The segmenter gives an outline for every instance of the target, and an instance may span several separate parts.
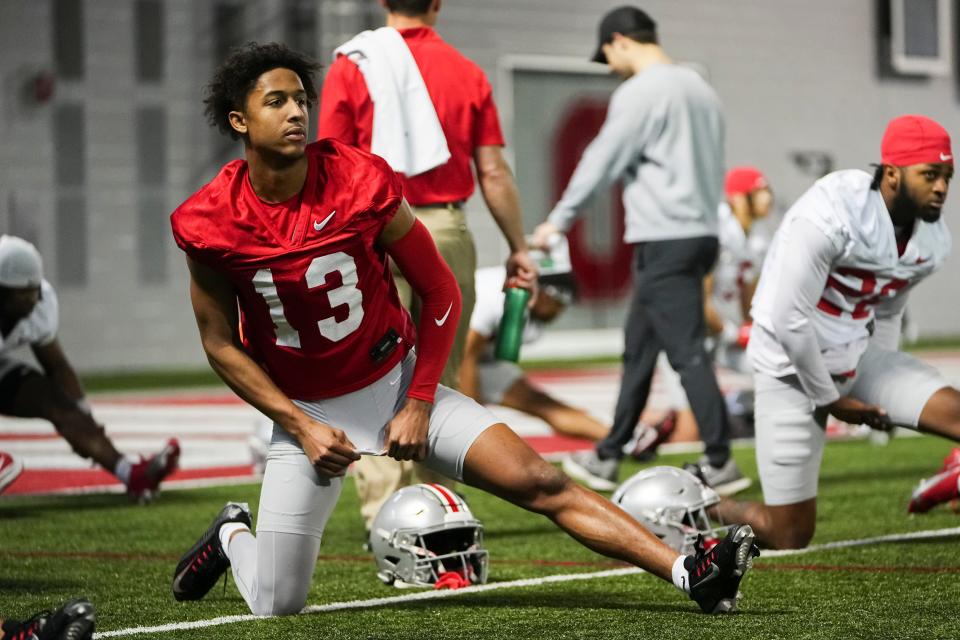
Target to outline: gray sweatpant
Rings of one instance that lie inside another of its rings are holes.
[[[718,254],[718,241],[716,237],[693,238],[646,242],[635,245],[633,294],[625,326],[624,372],[611,431],[597,446],[598,455],[605,459],[623,457],[622,448],[630,440],[648,398],[658,354],[664,350],[672,367],[678,373],[698,425],[711,465],[720,466],[729,458],[729,425],[723,398],[720,392],[711,360],[704,349],[705,325],[703,310],[703,280],[712,268]]]

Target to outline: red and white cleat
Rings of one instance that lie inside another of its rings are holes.
[[[944,460],[940,472],[942,472],[955,467],[960,466],[960,447],[954,447]]]
[[[18,456],[5,452],[0,452],[0,494],[19,476],[23,469],[22,461]]]
[[[171,438],[160,452],[146,459],[142,459],[131,467],[130,480],[127,486],[127,492],[131,499],[142,504],[152,501],[158,492],[161,482],[173,473],[178,467],[180,452],[180,447],[177,439]]]
[[[955,465],[944,470],[931,478],[923,480],[914,492],[908,506],[908,512],[913,513],[925,513],[937,505],[957,499],[960,494],[960,465]]]

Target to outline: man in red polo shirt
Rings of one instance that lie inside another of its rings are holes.
[[[489,80],[478,66],[441,39],[433,29],[443,0],[380,0],[387,12],[387,27],[363,33],[338,48],[325,80],[320,105],[319,138],[334,138],[383,157],[401,177],[404,195],[418,218],[424,223],[454,274],[462,294],[463,310],[450,356],[440,382],[456,389],[475,296],[476,249],[462,207],[475,190],[472,161],[483,198],[510,247],[506,284],[530,288],[536,278],[536,267],[528,256],[522,228],[518,191],[512,172],[501,153],[504,142]],[[412,483],[414,466],[387,458],[365,457],[357,466],[357,488],[363,504],[361,509],[368,527],[383,502],[396,490]],[[393,270],[402,302],[418,318],[420,306],[402,275]],[[421,473],[423,481],[438,481]]]

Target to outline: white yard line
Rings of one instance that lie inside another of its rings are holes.
[[[410,602],[454,597],[496,590],[537,586],[553,583],[597,579],[643,573],[641,569],[631,567],[586,573],[564,574],[481,585],[456,590],[424,591],[389,597],[350,601],[308,606],[303,610],[302,614],[317,614],[352,609],[370,608]],[[893,542],[904,542],[931,538],[960,536],[960,527],[879,536],[820,544],[796,550],[765,551],[763,557],[780,557],[806,554],[821,551]],[[124,637],[152,633],[164,633],[211,627],[259,619],[261,617],[248,614],[228,616],[196,621],[172,623],[148,627],[138,627],[94,633],[94,638]]]

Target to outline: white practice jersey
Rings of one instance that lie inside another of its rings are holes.
[[[489,267],[476,270],[475,279],[476,302],[470,321],[470,328],[485,338],[490,339],[491,343],[483,355],[482,360],[489,361],[494,359],[494,345],[499,329],[504,310],[505,294],[502,289],[506,278],[506,267]],[[528,313],[523,335],[523,344],[527,344],[537,341],[542,335],[544,327],[542,323],[530,318]]]
[[[754,328],[749,346],[749,354],[756,369],[768,375],[779,377],[797,372],[787,355],[774,328],[774,316],[785,312],[776,305],[790,296],[783,289],[783,281],[798,251],[795,244],[811,226],[824,234],[829,241],[830,262],[826,281],[821,285],[809,281],[809,288],[823,291],[818,301],[809,301],[815,306],[808,313],[824,365],[831,374],[840,375],[854,371],[876,325],[876,309],[902,308],[907,290],[941,266],[951,250],[950,233],[942,218],[933,224],[917,221],[902,256],[898,250],[893,223],[879,191],[870,189],[872,175],[859,170],[846,170],[830,174],[819,180],[792,206],[774,237],[752,305]],[[795,226],[801,219],[808,224]]]
[[[739,327],[744,321],[741,303],[743,285],[756,279],[763,261],[763,254],[757,251],[757,243],[752,242],[754,233],[749,236],[745,233],[740,223],[733,214],[728,204],[724,202],[720,205],[718,213],[719,227],[719,256],[713,272],[713,282],[712,303],[724,322]]]
[[[54,289],[47,280],[41,280],[41,298],[31,313],[15,325],[9,335],[5,336],[0,335],[0,355],[4,355],[24,345],[37,345],[42,346],[50,343],[56,338],[58,327],[58,302]]]

